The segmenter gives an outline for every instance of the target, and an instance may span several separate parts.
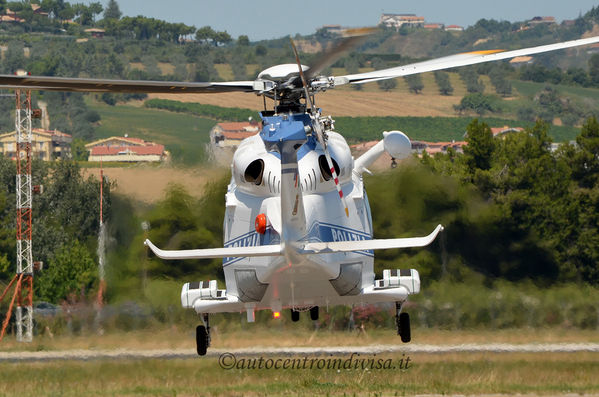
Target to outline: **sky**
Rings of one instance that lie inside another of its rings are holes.
[[[289,35],[314,33],[318,28],[326,24],[337,24],[350,27],[367,26],[377,26],[381,13],[411,13],[425,17],[425,21],[460,25],[466,27],[483,18],[501,20],[507,20],[511,22],[528,20],[535,16],[553,16],[560,22],[565,19],[574,19],[599,4],[599,0],[547,0],[543,1],[523,0],[414,0],[410,1],[398,0],[370,0],[366,1],[340,0],[302,0],[296,1],[264,0],[116,0],[125,16],[134,16],[141,15],[165,20],[171,22],[182,22],[197,28],[208,25],[219,31],[225,30],[234,38],[244,34],[252,41],[282,37]],[[96,0],[106,5],[109,0]],[[84,0],[88,3],[94,0]]]

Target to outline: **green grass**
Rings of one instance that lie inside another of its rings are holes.
[[[383,131],[400,130],[406,133],[412,140],[439,141],[462,141],[467,127],[474,117],[335,117],[336,130],[344,135],[348,141],[365,141],[381,139]],[[550,125],[549,134],[557,143],[574,139],[579,132],[578,128]],[[535,124],[531,122],[524,122],[515,120],[484,116],[478,119],[493,127],[509,126],[516,127],[529,127]]]
[[[203,358],[183,360],[134,360],[78,362],[0,363],[0,393],[7,396],[18,395],[62,395],[66,396],[91,395],[204,395],[208,396],[307,395],[388,396],[422,394],[479,394],[483,393],[528,394],[595,393],[599,391],[599,365],[598,354],[455,354],[439,355],[411,354],[408,368],[398,369],[399,360],[408,356],[382,353],[375,355],[364,355],[360,358],[390,360],[395,365],[395,369],[239,369],[225,370],[220,367],[217,358]],[[303,360],[301,356],[283,357],[265,356],[264,359],[291,358]],[[318,359],[336,358],[347,360],[350,355],[334,357],[307,357]],[[244,358],[260,359],[259,353]]]
[[[122,136],[126,134],[131,137],[141,138],[165,145],[167,150],[171,153],[174,162],[189,165],[200,163],[206,159],[205,147],[209,140],[209,131],[215,125],[216,121],[187,114],[177,113],[120,104],[116,106],[111,106],[97,102],[90,102],[89,106],[101,114],[101,124],[96,130],[97,139],[113,136]]]
[[[579,99],[590,99],[599,102],[599,89],[595,88],[587,88],[575,86],[560,85],[556,85],[548,83],[539,83],[528,81],[511,80],[513,88],[515,88],[520,95],[529,97],[535,95],[544,89],[545,87],[550,86],[556,89],[563,94]]]

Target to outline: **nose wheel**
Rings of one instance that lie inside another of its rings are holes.
[[[402,309],[402,303],[396,301],[396,321],[397,333],[400,337],[402,342],[407,343],[411,341],[411,334],[410,321],[409,314],[401,311]]]
[[[198,325],[196,329],[196,337],[197,355],[203,356],[207,354],[207,349],[210,345],[211,339],[210,335],[209,316],[208,314],[202,314],[202,320],[204,325]]]

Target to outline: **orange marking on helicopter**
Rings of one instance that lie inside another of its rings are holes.
[[[484,55],[488,55],[503,52],[506,50],[498,49],[496,50],[483,50],[470,52],[464,53],[462,54]]]

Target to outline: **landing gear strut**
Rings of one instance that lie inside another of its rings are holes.
[[[211,339],[210,335],[209,316],[208,314],[202,314],[202,321],[204,325],[199,325],[196,329],[196,339],[197,351],[198,355],[202,356],[206,355],[207,349],[210,345]]]
[[[319,316],[319,307],[317,306],[315,306],[310,309],[310,316],[311,320],[316,321],[318,320]]]
[[[411,341],[411,335],[410,322],[409,313],[401,312],[403,303],[400,302],[396,302],[396,318],[397,334],[400,335],[402,343],[407,343]]]
[[[292,309],[291,310],[291,318],[293,322],[295,322],[299,321],[300,317],[300,312],[296,310]]]

